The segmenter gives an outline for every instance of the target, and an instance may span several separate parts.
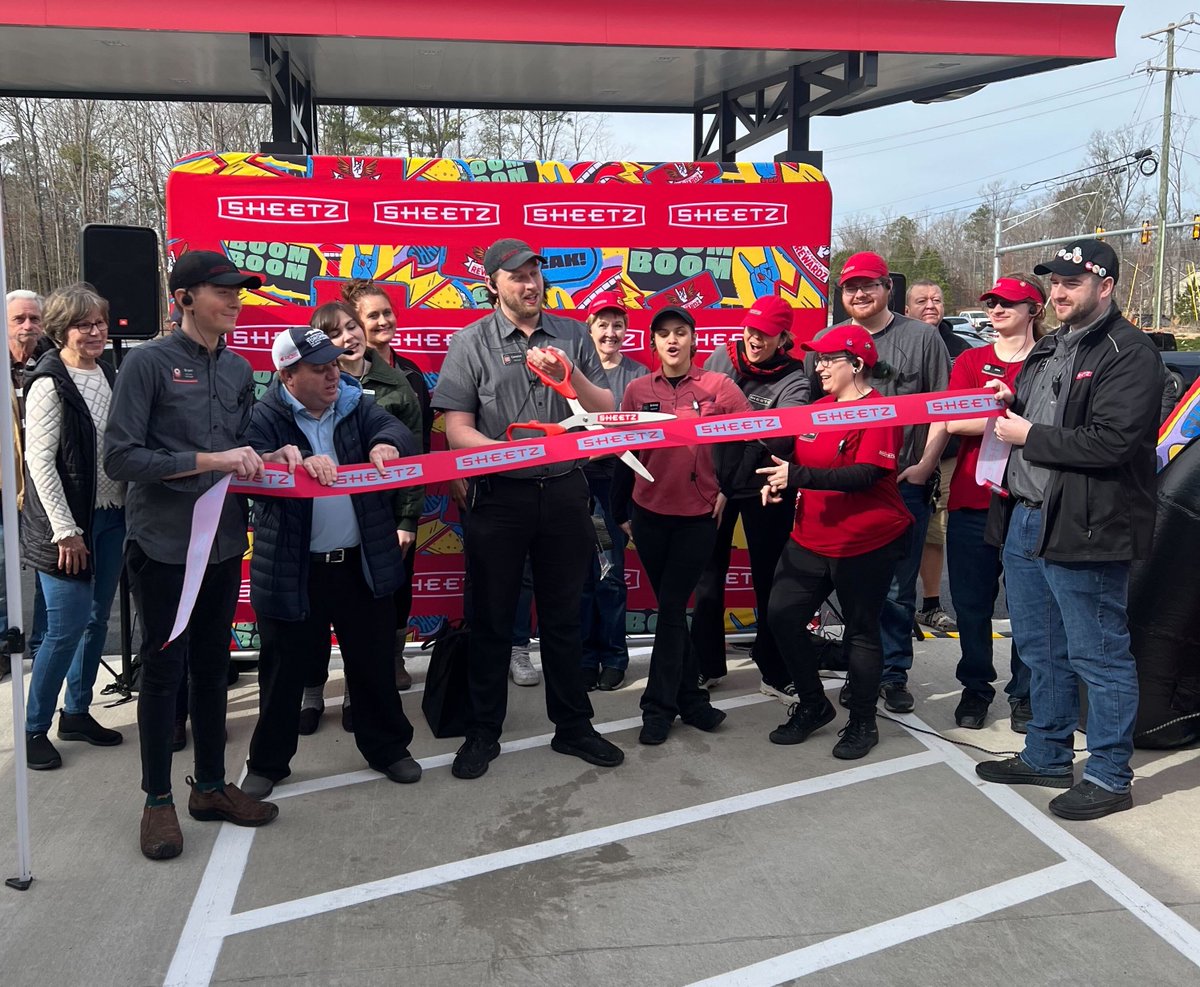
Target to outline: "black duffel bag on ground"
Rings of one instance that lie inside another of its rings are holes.
[[[441,738],[465,736],[470,712],[470,700],[468,688],[469,630],[463,620],[444,621],[422,644],[422,650],[432,648],[422,703],[422,711],[434,737]]]

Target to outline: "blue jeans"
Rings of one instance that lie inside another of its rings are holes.
[[[988,511],[973,509],[955,509],[948,514],[946,546],[947,565],[951,595],[958,626],[961,655],[956,674],[965,691],[978,695],[990,702],[996,694],[993,685],[996,675],[993,659],[992,618],[1002,570],[1000,550],[983,541]],[[1030,670],[1020,659],[1015,641],[1011,648],[1011,679],[1005,688],[1010,704],[1029,698]]]
[[[49,732],[59,693],[65,678],[67,687],[64,709],[67,714],[87,713],[92,699],[92,692],[105,642],[112,603],[121,570],[125,523],[123,509],[99,509],[94,512],[91,527],[92,549],[88,561],[91,579],[76,579],[37,573],[46,598],[48,627],[31,675],[26,729],[28,733]]]
[[[1034,556],[1042,520],[1041,511],[1018,504],[1014,510],[1003,553],[1008,600],[1016,645],[1031,671],[1031,717],[1022,758],[1035,771],[1050,775],[1070,774],[1073,760],[1073,735],[1079,724],[1079,679],[1088,689],[1087,743],[1090,755],[1083,778],[1113,793],[1128,791],[1133,776],[1130,761],[1139,694],[1135,662],[1131,653],[1126,609],[1130,566],[1128,562],[1060,563]]]
[[[627,591],[624,562],[627,537],[616,522],[610,509],[611,476],[587,476],[594,504],[593,515],[601,517],[612,542],[612,548],[604,553],[611,563],[611,570],[601,579],[600,561],[596,552],[592,553],[591,564],[582,599],[581,628],[583,639],[583,668],[594,673],[601,666],[623,671],[628,667],[629,659],[626,638],[626,617]]]
[[[905,505],[913,516],[914,523],[909,530],[905,553],[896,564],[891,584],[881,612],[880,623],[884,665],[881,685],[905,685],[913,660],[913,633],[916,609],[916,584],[931,512],[928,486],[901,482],[897,485]]]

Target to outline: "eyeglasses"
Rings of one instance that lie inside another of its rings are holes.
[[[830,366],[842,360],[848,361],[852,358],[847,354],[818,354],[816,358],[817,365],[822,366]]]
[[[854,295],[861,291],[868,293],[874,289],[887,286],[887,281],[874,280],[873,281],[848,283],[841,286],[841,290],[843,294]]]
[[[108,322],[102,319],[97,321],[76,323],[70,325],[69,328],[76,329],[85,334],[92,334],[101,332],[108,326]]]

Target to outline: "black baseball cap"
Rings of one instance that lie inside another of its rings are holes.
[[[189,289],[198,284],[207,283],[222,286],[234,286],[246,288],[259,288],[264,283],[259,276],[240,271],[222,254],[214,251],[188,251],[177,259],[169,276],[169,289],[172,293],[178,289]]]
[[[650,328],[652,333],[661,321],[668,316],[674,316],[682,320],[693,330],[696,328],[694,317],[688,310],[675,306],[667,306],[657,311],[652,318]]]
[[[277,336],[272,347],[272,357],[276,369],[280,370],[300,362],[322,365],[330,363],[347,351],[333,344],[326,333],[318,329],[305,327],[296,327],[281,331]]]
[[[1092,273],[1101,278],[1110,277],[1117,283],[1119,272],[1119,261],[1112,247],[1106,243],[1093,238],[1085,238],[1074,242],[1059,250],[1052,260],[1038,265],[1033,269],[1036,275],[1076,275],[1084,273]]]
[[[526,242],[513,238],[505,238],[496,241],[486,249],[483,259],[484,269],[490,278],[499,270],[514,271],[530,260],[535,260],[544,265],[547,259],[534,251]]]

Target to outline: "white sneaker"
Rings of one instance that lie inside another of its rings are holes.
[[[537,686],[541,680],[540,672],[533,666],[528,649],[514,647],[511,652],[510,659],[510,676],[515,684],[519,686]]]
[[[699,688],[706,689],[710,689],[714,688],[723,680],[723,676],[714,676],[710,677],[700,674],[698,681]]]
[[[760,692],[764,695],[773,697],[786,705],[791,705],[797,701],[797,693],[794,684],[789,682],[782,689],[778,689],[763,681],[760,684]]]

